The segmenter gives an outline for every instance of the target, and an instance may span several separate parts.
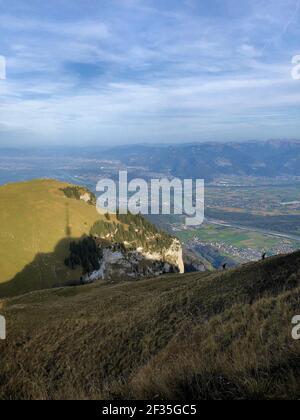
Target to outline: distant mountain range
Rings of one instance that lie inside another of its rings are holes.
[[[150,171],[168,173],[174,176],[184,178],[204,178],[210,180],[225,175],[263,177],[294,176],[300,176],[300,142],[284,141],[270,141],[266,142],[228,143],[208,143],[187,145],[157,146],[143,146],[133,145],[111,149],[103,152],[105,158],[118,159],[123,163],[129,166],[141,166],[146,168]]]
[[[230,142],[226,143],[205,143],[174,145],[130,145],[114,147],[88,146],[83,148],[59,147],[16,149],[0,149],[1,157],[5,163],[3,171],[7,166],[7,161],[16,158],[31,164],[32,179],[37,177],[37,171],[40,175],[39,158],[44,158],[52,159],[51,168],[55,170],[54,159],[61,158],[60,162],[69,160],[76,161],[90,160],[94,162],[100,160],[112,160],[117,161],[125,167],[133,168],[132,176],[150,175],[154,173],[165,174],[182,178],[203,178],[208,181],[225,176],[236,176],[269,177],[300,176],[300,141],[272,141],[262,142],[255,141],[239,143]],[[99,175],[99,166],[89,168],[89,170]],[[28,165],[20,168],[24,171],[23,176],[31,176],[30,171],[24,172]],[[14,163],[18,166],[18,160]]]

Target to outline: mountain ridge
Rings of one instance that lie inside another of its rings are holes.
[[[134,266],[136,270],[134,277],[152,276],[173,270],[183,272],[183,266],[181,244],[169,235],[157,229],[141,216],[110,214],[99,214],[96,209],[96,197],[84,187],[52,180],[43,179],[0,186],[0,211],[2,216],[0,222],[0,263],[1,267],[0,278],[0,296],[23,293],[27,291],[71,283],[79,283],[87,275],[100,269],[100,261],[102,257],[97,240],[102,238],[113,245],[124,245],[124,254],[129,255],[125,248],[131,248],[132,264],[127,268],[128,259],[117,260],[120,277],[128,278],[130,267]],[[115,260],[118,253],[112,253]],[[72,253],[71,247],[78,250]],[[133,256],[134,250],[140,253]]]
[[[143,166],[150,171],[170,173],[172,176],[184,178],[204,178],[209,181],[219,177],[231,175],[238,176],[276,177],[281,176],[300,176],[300,141],[292,141],[288,142],[278,141],[254,142],[227,142],[221,143],[215,142],[175,145],[168,145],[162,148],[158,146],[125,146],[121,148],[113,148],[103,153],[106,157],[120,160],[123,164]]]

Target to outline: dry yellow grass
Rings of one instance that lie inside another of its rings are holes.
[[[7,321],[8,339],[0,343],[0,399],[44,399],[147,398],[174,399],[263,399],[300,398],[300,342],[291,339],[291,318],[300,311],[300,252],[289,256],[276,257],[225,272],[179,275],[128,283],[108,285],[102,282],[86,286],[39,291],[7,300],[4,311]]]

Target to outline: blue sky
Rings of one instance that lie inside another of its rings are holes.
[[[7,59],[7,79],[0,81],[0,145],[51,144],[117,144],[145,142],[180,143],[185,142],[265,139],[284,138],[300,139],[300,81],[291,77],[292,57],[300,53],[300,1],[295,0],[53,0],[46,2],[39,0],[0,0],[0,54]]]

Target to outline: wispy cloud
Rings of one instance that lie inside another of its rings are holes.
[[[150,0],[108,0],[87,2],[76,0],[67,4],[54,0],[45,10],[32,0],[25,3],[20,0],[5,2],[5,13],[0,14],[0,54],[7,56],[7,81],[0,81],[0,142],[5,143],[10,131],[15,142],[22,142],[22,130],[43,141],[88,142],[184,141],[214,139],[231,139],[279,137],[295,137],[300,128],[300,84],[291,78],[291,56],[300,51],[299,0],[271,0],[267,2],[248,0],[239,3],[232,0],[171,0],[162,1]]]

